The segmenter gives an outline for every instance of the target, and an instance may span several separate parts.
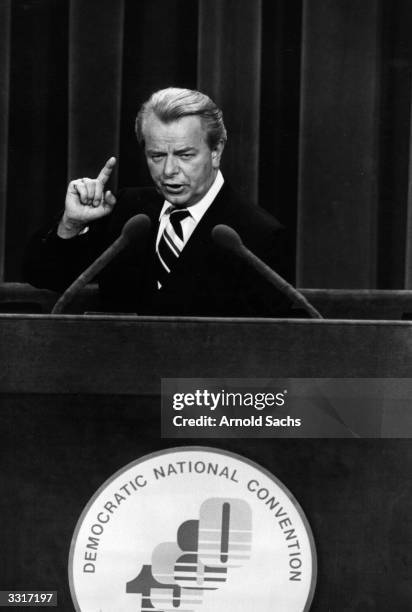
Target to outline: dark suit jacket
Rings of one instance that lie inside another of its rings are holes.
[[[158,218],[164,199],[153,189],[126,189],[120,192],[116,206],[109,216],[93,224],[87,234],[68,240],[59,239],[55,230],[38,233],[31,242],[26,256],[25,271],[27,281],[37,286],[62,291],[119,235],[125,222],[136,213],[146,213],[153,222],[144,252],[139,252],[135,245],[128,247],[100,274],[99,279],[103,310],[114,312],[134,312],[145,315],[228,316],[293,316],[290,303],[271,285],[261,279],[251,267],[238,257],[216,245],[210,236],[214,226],[222,223],[233,227],[241,237],[245,245],[268,264],[282,274],[284,257],[284,232],[281,225],[271,216],[260,208],[243,203],[229,187],[225,184],[191,236],[174,268],[160,291],[156,287],[155,262],[155,244],[158,227]]]

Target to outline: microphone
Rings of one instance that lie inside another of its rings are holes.
[[[129,219],[124,226],[120,236],[70,285],[56,303],[50,314],[61,314],[66,306],[83,287],[88,283],[105,267],[128,245],[135,242],[142,248],[146,245],[146,238],[150,229],[151,222],[148,216],[144,214],[138,214]]]
[[[313,318],[323,319],[321,314],[313,307],[301,293],[276,272],[267,265],[246,247],[243,243],[240,237],[234,229],[226,225],[221,224],[214,227],[212,231],[212,237],[216,244],[232,252],[246,260],[257,272],[273,285],[282,293],[286,295],[292,302],[301,307]]]

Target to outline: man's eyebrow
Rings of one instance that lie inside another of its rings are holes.
[[[147,148],[146,151],[147,154],[163,154],[164,152],[160,150]]]
[[[173,152],[176,154],[182,154],[192,152],[196,152],[197,148],[193,146],[188,146],[190,147],[184,147],[175,149]],[[167,155],[167,152],[161,150],[149,148],[146,148],[146,153],[151,155],[156,154],[162,154]]]
[[[197,151],[196,147],[192,146],[188,146],[190,147],[185,147],[178,149],[175,150],[175,153],[182,154],[182,153],[195,152]]]

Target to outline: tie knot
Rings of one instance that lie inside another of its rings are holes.
[[[190,212],[186,209],[182,209],[173,207],[171,207],[165,212],[169,213],[171,218],[175,218],[181,221],[185,218],[189,216],[190,216]]]
[[[187,209],[178,209],[174,208],[170,213],[169,219],[175,232],[179,237],[181,239],[183,239],[183,232],[181,226],[181,222],[191,214]]]

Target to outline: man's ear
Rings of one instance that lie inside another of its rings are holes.
[[[225,143],[223,140],[221,140],[212,151],[212,162],[213,168],[218,169],[220,166],[221,157],[224,149]]]

